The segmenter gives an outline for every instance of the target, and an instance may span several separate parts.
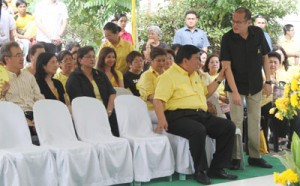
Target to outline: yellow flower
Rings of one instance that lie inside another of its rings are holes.
[[[277,108],[272,108],[269,110],[269,114],[274,114],[276,109]]]
[[[297,91],[298,85],[298,79],[294,78],[293,78],[291,82],[291,90],[293,91]]]
[[[291,104],[293,107],[297,107],[298,103],[298,98],[297,94],[292,94],[290,100]]]
[[[279,119],[279,120],[283,120],[283,115],[279,112],[278,111],[275,115],[275,117]]]
[[[290,87],[290,84],[286,84],[284,88],[284,97],[289,97],[290,89],[291,85]]]

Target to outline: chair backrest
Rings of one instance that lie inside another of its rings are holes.
[[[8,148],[25,145],[32,144],[29,130],[28,126],[23,110],[17,105],[11,102],[0,101],[0,148]]]
[[[150,117],[148,113],[147,105],[146,104],[141,98],[131,95],[122,95],[115,98],[115,107],[118,123],[119,128],[120,136],[148,136],[154,134]]]
[[[66,105],[59,101],[55,100],[46,99],[44,100],[40,100],[35,103],[33,109],[36,128],[39,138],[40,144],[45,145],[55,145],[64,142],[77,140],[71,116],[69,111]]]
[[[78,97],[72,100],[72,113],[77,133],[78,136],[80,140],[88,139],[95,140],[100,140],[108,136],[112,136],[111,130],[106,109],[101,101],[95,98],[87,97]]]
[[[116,91],[116,96],[125,95],[133,95],[131,91],[127,89],[119,87],[114,87],[114,88]]]

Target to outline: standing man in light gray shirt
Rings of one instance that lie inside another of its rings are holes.
[[[185,22],[186,26],[176,31],[173,41],[173,44],[179,44],[183,45],[190,44],[195,46],[207,52],[207,50],[210,45],[209,40],[208,42],[207,34],[202,30],[198,28],[196,28],[196,25],[198,21],[198,16],[196,12],[192,10],[190,10],[186,12],[185,17]]]

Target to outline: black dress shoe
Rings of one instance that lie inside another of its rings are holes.
[[[227,171],[226,173],[224,169],[209,169],[207,173],[207,175],[211,178],[227,179],[228,180],[235,180],[239,177],[238,176],[230,174],[227,173]]]
[[[236,170],[240,169],[240,165],[241,161],[240,159],[232,159],[230,169],[235,170]]]
[[[211,182],[210,179],[204,171],[197,171],[194,175],[196,181],[202,184],[208,185],[212,183]]]
[[[263,168],[270,168],[274,167],[272,165],[267,163],[264,159],[260,158],[253,158],[249,157],[248,159],[248,163],[249,165]]]

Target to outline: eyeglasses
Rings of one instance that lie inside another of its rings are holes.
[[[231,20],[231,24],[235,24],[240,25],[246,22],[245,20],[243,21],[237,21]]]
[[[65,63],[74,61],[74,59],[72,58],[68,58],[63,60],[62,59],[62,63]]]
[[[88,56],[83,56],[83,58],[91,59],[95,59],[95,56],[93,55],[86,55]]]
[[[10,56],[8,57],[13,57],[20,58],[26,56],[22,53],[18,53],[18,54]]]

